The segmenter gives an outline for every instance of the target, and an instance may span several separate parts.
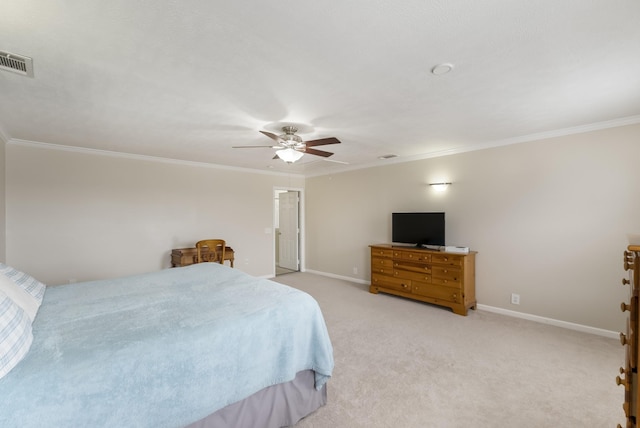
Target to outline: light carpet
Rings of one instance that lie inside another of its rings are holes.
[[[548,427],[604,428],[624,424],[623,402],[625,390],[615,384],[615,377],[624,361],[624,349],[617,340],[479,310],[471,310],[466,317],[453,314],[449,309],[383,294],[374,295],[368,292],[368,286],[312,274],[300,272],[276,277],[277,281],[308,292],[318,301],[322,309],[334,347],[335,371],[328,385],[329,400],[327,405],[298,423],[295,428],[348,428],[427,427],[441,428]]]

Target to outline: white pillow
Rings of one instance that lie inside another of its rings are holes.
[[[40,306],[40,302],[10,279],[4,275],[0,274],[0,290],[21,308],[22,308],[29,318],[32,323]]]
[[[29,275],[3,263],[0,263],[0,273],[6,276],[28,293],[32,295],[39,303],[41,303],[47,286]]]
[[[0,378],[2,378],[22,360],[29,350],[33,340],[32,327],[28,317],[25,312],[6,295],[0,291]]]

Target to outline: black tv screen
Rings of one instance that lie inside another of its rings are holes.
[[[435,246],[445,246],[445,212],[415,212],[413,213],[392,213],[392,243],[411,244],[418,246],[432,245]]]

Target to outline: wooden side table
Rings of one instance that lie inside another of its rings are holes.
[[[196,263],[197,253],[197,249],[195,247],[191,248],[172,249],[171,254],[171,263],[172,267],[181,267],[190,265]],[[229,261],[232,268],[234,267],[234,250],[230,247],[225,247],[225,255],[224,260]],[[208,259],[209,255],[209,250],[202,250],[203,258]],[[219,261],[215,258],[208,261],[212,262]]]

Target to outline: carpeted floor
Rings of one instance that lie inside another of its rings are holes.
[[[281,267],[278,265],[276,265],[276,276],[293,273],[297,271]]]
[[[335,369],[329,384],[329,403],[297,424],[295,428],[386,428],[390,427],[407,428],[494,428],[499,427],[530,428],[611,428],[624,422],[622,407],[624,389],[615,384],[615,377],[624,360],[624,349],[617,340],[482,311],[471,311],[467,317],[456,315],[447,309],[383,294],[369,294],[367,286],[307,273],[295,273],[276,277],[277,281],[305,291],[314,296],[321,306],[334,347]]]

